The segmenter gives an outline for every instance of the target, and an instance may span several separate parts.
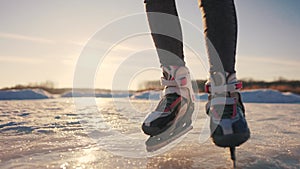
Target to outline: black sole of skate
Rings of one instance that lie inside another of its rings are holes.
[[[190,127],[182,128],[183,129],[178,128],[178,130],[175,129],[174,131],[170,132],[167,131],[159,135],[150,137],[146,142],[146,148],[148,152],[153,152],[158,150],[164,147],[182,136],[186,134],[191,130],[193,129],[193,126],[188,126]]]
[[[248,129],[248,132],[244,133],[237,133],[224,136],[219,137],[215,136],[213,139],[213,141],[217,146],[222,147],[237,147],[244,143],[245,142],[250,138],[250,132]]]

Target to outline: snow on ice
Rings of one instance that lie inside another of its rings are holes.
[[[282,93],[276,90],[264,89],[260,89],[256,90],[246,90],[241,92],[242,98],[245,103],[300,103],[300,95],[293,94],[288,92]],[[147,91],[145,92],[137,93],[130,98],[141,99],[148,99],[152,100],[159,99],[160,97],[160,91]],[[208,97],[209,96],[205,93],[200,93],[195,95],[197,100],[206,101]]]
[[[52,98],[51,94],[41,89],[26,89],[22,90],[8,90],[0,91],[0,100],[23,100],[40,99],[45,99]]]

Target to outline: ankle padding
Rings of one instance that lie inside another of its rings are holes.
[[[205,87],[205,92],[208,93],[219,94],[229,92],[238,92],[241,88],[242,90],[243,85],[242,82],[236,82],[232,83],[219,86],[213,86],[210,84],[206,84]]]
[[[178,93],[176,94],[180,95],[189,100],[194,100],[194,95],[191,80],[190,74],[188,68],[184,66],[169,66],[167,67],[163,67],[163,71],[169,75],[167,78],[165,76],[161,78],[161,83],[164,87],[165,85],[164,91],[164,95],[174,93]]]

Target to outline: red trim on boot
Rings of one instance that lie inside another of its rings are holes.
[[[180,104],[180,102],[182,98],[180,95],[171,105],[164,110],[164,112],[168,112],[172,110],[170,109],[173,109],[179,102]]]

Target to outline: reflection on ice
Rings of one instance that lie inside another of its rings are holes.
[[[206,124],[206,115],[201,111],[193,125],[194,129],[178,143],[168,147],[160,152],[152,154],[146,152],[144,142],[147,138],[140,129],[141,122],[154,101],[130,100],[130,105],[127,100],[116,100],[106,99],[86,100],[78,106],[70,99],[55,99],[51,100],[21,101],[0,101],[0,169],[29,168],[100,168],[107,169],[120,168],[137,169],[144,168],[155,169],[162,168],[166,169],[175,168],[225,168],[231,166],[228,150],[216,147],[207,139],[209,132],[208,128],[202,128]],[[252,138],[246,143],[237,149],[237,163],[239,168],[300,168],[300,135],[299,114],[300,104],[246,104],[247,116],[252,133]],[[200,103],[199,110],[204,110],[204,104]]]
[[[145,101],[120,98],[108,99],[101,99],[81,98],[76,98],[75,104],[77,112],[79,115],[81,120],[81,124],[89,136],[100,148],[120,156],[134,158],[149,157],[164,153],[169,150],[184,139],[184,137],[182,137],[166,147],[154,152],[147,152],[145,142],[149,138],[141,130],[141,123],[143,122],[145,115],[149,113],[153,106],[157,104],[158,100],[156,100],[154,104],[153,100]]]

